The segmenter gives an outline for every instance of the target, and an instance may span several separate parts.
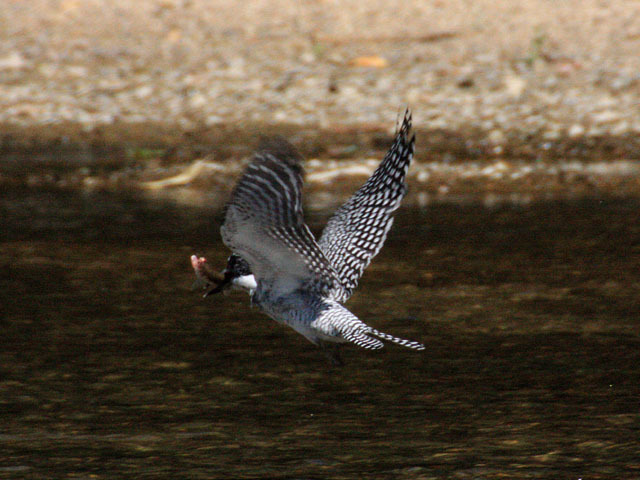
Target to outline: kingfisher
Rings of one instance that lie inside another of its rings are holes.
[[[225,211],[221,232],[223,243],[233,251],[221,275],[210,269],[205,257],[191,256],[191,263],[199,282],[207,289],[205,296],[233,286],[248,291],[253,304],[279,323],[287,325],[323,349],[333,363],[342,363],[336,350],[330,346],[349,342],[366,349],[381,349],[385,340],[416,350],[425,350],[424,344],[384,333],[364,323],[342,304],[349,299],[365,269],[381,249],[393,222],[393,216],[407,192],[405,178],[414,153],[415,136],[412,132],[412,113],[407,109],[388,153],[367,181],[332,215],[317,241],[304,220],[302,204],[303,171],[301,165],[302,157],[289,142],[277,136],[263,142],[233,190]]]

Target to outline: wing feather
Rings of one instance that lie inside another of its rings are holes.
[[[350,297],[365,269],[381,248],[393,223],[393,214],[406,194],[407,188],[405,182],[406,174],[414,153],[415,135],[411,135],[411,113],[407,108],[401,126],[390,149],[381,163],[364,185],[344,204],[336,211],[327,224],[319,240],[319,245],[331,263],[336,272],[339,285],[334,292],[334,298],[343,302]]]
[[[306,285],[326,294],[337,286],[335,272],[304,221],[301,201],[302,178],[301,157],[289,143],[282,139],[277,138],[264,143],[254,157],[237,184],[226,207],[225,219],[221,229],[223,242],[235,253],[247,261],[258,282],[266,281],[281,292],[291,291]]]

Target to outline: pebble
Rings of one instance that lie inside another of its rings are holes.
[[[19,52],[14,51],[5,56],[0,57],[0,71],[4,71],[19,70],[27,67],[28,63],[22,56]]]
[[[501,145],[505,143],[506,139],[505,135],[502,130],[496,129],[494,129],[489,133],[488,138],[489,142],[493,144],[494,145]]]
[[[619,120],[619,114],[612,110],[606,110],[592,115],[592,120],[596,123],[600,124],[605,123],[609,123],[615,120]]]
[[[511,74],[505,75],[504,82],[506,91],[509,96],[516,98],[520,97],[524,92],[527,87],[527,81],[522,77],[517,75]]]
[[[569,137],[573,138],[583,136],[585,132],[585,128],[582,125],[578,124],[573,124],[569,129],[567,133]]]

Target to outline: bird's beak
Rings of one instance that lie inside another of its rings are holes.
[[[220,274],[216,272],[216,279],[212,278],[210,279],[213,285],[209,284],[208,290],[203,294],[203,299],[210,295],[219,293],[224,291],[231,287],[231,277],[229,276]],[[207,286],[204,287],[207,288]]]

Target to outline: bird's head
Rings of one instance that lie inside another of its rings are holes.
[[[196,284],[206,290],[203,296],[206,297],[212,294],[223,292],[231,288],[237,288],[247,291],[251,294],[257,287],[256,281],[247,262],[237,255],[233,254],[228,258],[226,268],[220,273],[213,271],[209,265],[205,257],[191,256],[191,263],[197,278]]]

